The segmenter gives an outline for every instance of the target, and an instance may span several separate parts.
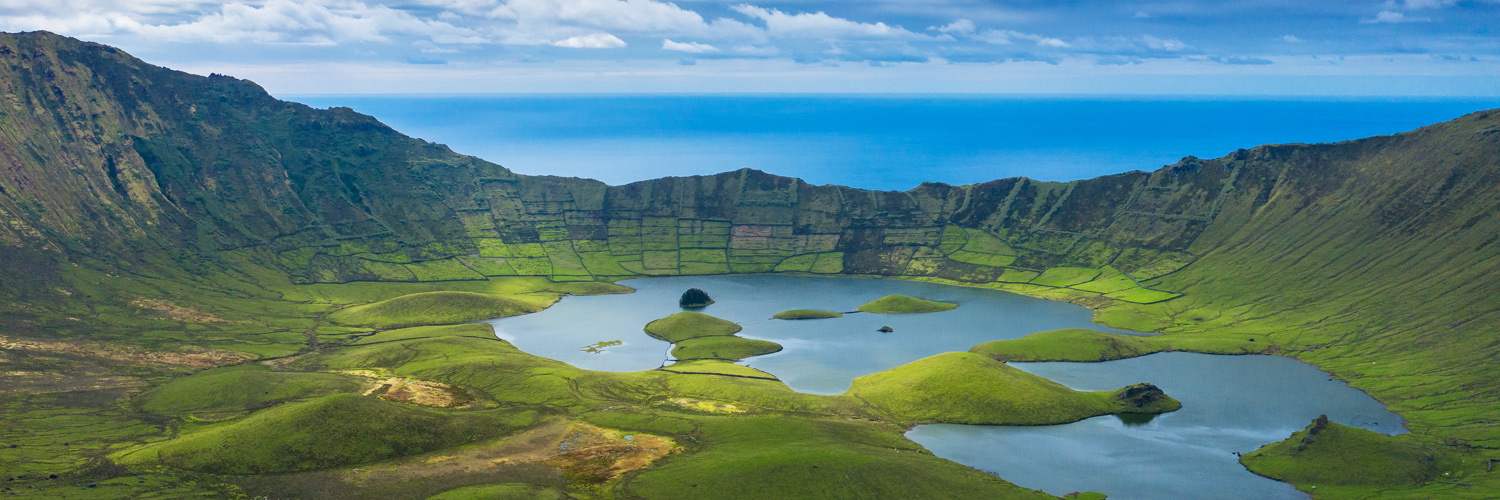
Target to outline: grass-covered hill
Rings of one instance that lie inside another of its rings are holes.
[[[825,496],[859,496],[810,469],[773,469],[766,464],[850,461],[831,473],[870,480],[870,493],[912,494],[923,489],[1031,494],[918,451],[891,422],[862,423],[882,415],[927,420],[925,394],[889,394],[878,413],[802,397],[757,372],[728,381],[704,373],[749,369],[709,358],[692,374],[646,374],[634,385],[508,350],[474,326],[431,327],[470,320],[474,307],[509,314],[545,307],[564,295],[619,292],[600,280],[634,276],[775,272],[893,276],[1011,291],[1088,305],[1107,326],[1164,333],[1139,346],[1092,333],[1068,332],[975,347],[975,356],[937,358],[979,366],[978,355],[1036,359],[1097,359],[1171,350],[1289,355],[1314,363],[1392,406],[1413,430],[1401,446],[1442,447],[1458,481],[1404,483],[1381,494],[1484,499],[1500,479],[1473,469],[1500,450],[1500,339],[1500,111],[1483,111],[1402,134],[1332,144],[1260,146],[1210,160],[1191,158],[1161,169],[1062,183],[1013,178],[966,186],[925,184],[901,193],[821,186],[753,170],[609,186],[586,179],[528,176],[399,133],[349,109],[320,110],[275,99],[251,82],[220,75],[203,77],[152,66],[110,47],[40,32],[0,35],[0,326],[0,446],[0,471],[25,481],[110,479],[123,489],[138,470],[107,457],[143,443],[163,457],[185,457],[269,430],[292,432],[321,415],[371,414],[383,419],[326,436],[383,434],[352,455],[291,447],[288,455],[236,447],[253,462],[193,465],[203,472],[300,471],[402,456],[488,439],[491,419],[524,427],[556,417],[676,437],[689,450],[610,487],[645,496],[691,495],[695,485],[740,473],[742,492],[778,495],[763,479],[804,478]],[[483,395],[473,410],[431,409],[352,399],[348,369],[434,380]],[[493,473],[530,486],[517,491],[559,491],[578,470],[528,463]],[[217,482],[152,477],[144,483],[167,496]],[[884,376],[887,380],[946,386],[919,366]],[[990,412],[1008,405],[988,400],[966,402],[956,410]],[[211,398],[185,400],[182,391],[234,386]],[[340,484],[314,471],[285,484]],[[268,369],[205,370],[256,360]],[[722,345],[701,341],[710,358],[729,358]],[[1319,451],[1266,465],[1336,457]],[[261,395],[230,381],[265,385]],[[774,447],[756,440],[762,434],[780,436]],[[909,469],[911,481],[884,480]]]

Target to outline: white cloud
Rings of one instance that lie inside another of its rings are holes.
[[[1141,39],[1148,48],[1156,50],[1160,50],[1172,52],[1182,51],[1187,47],[1185,43],[1177,39],[1163,39],[1148,35],[1144,35]]]
[[[621,48],[627,45],[623,40],[611,34],[605,33],[595,33],[592,34],[576,36],[556,41],[551,43],[552,46],[570,48],[602,49],[617,48]]]
[[[790,14],[776,9],[767,9],[746,4],[741,4],[730,7],[735,11],[747,16],[763,21],[771,35],[780,37],[830,39],[858,38],[869,39],[874,38],[897,39],[926,39],[932,38],[915,33],[898,26],[893,26],[880,22],[869,24],[831,16],[823,12]]]
[[[1149,19],[1155,17],[1151,14],[1143,11],[1137,11],[1132,17],[1135,19]]]
[[[977,34],[973,38],[992,44],[1003,45],[1011,44],[1015,40],[1024,40],[1031,41],[1040,47],[1067,48],[1072,46],[1061,39],[1009,30],[987,30]]]
[[[1404,0],[1404,8],[1412,10],[1423,9],[1437,9],[1450,7],[1456,4],[1458,0]]]
[[[1292,35],[1285,35],[1280,38],[1283,41],[1290,43],[1302,43],[1305,41],[1296,36]]]
[[[940,32],[951,34],[969,34],[974,32],[976,28],[975,23],[968,19],[959,19],[949,24],[935,29]]]
[[[1374,18],[1365,19],[1361,19],[1359,23],[1366,24],[1393,24],[1413,22],[1426,22],[1431,20],[1429,18],[1421,17],[1410,17],[1400,12],[1387,10],[1379,12]]]
[[[717,47],[709,44],[694,42],[677,42],[670,39],[663,39],[662,49],[667,50],[699,54],[716,53],[720,51]]]

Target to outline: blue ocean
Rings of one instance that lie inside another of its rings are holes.
[[[1500,105],[1500,99],[1280,99],[965,96],[599,95],[540,95],[396,96],[292,96],[288,98],[317,107],[346,106],[370,115],[407,134],[451,146],[457,152],[478,156],[523,173],[595,178],[614,185],[658,177],[716,173],[748,167],[819,183],[875,189],[907,190],[925,181],[965,184],[1016,176],[1062,181],[1136,170],[1153,170],[1188,156],[1211,158],[1263,144],[1332,142],[1406,131]]]

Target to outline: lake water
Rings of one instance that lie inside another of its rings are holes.
[[[1210,499],[1253,499],[1307,498],[1288,485],[1253,475],[1238,464],[1233,452],[1248,452],[1300,430],[1320,413],[1336,422],[1392,434],[1403,432],[1402,421],[1374,399],[1310,365],[1288,358],[1265,356],[1218,356],[1188,353],[1162,353],[1144,357],[1100,363],[1012,363],[1016,367],[1080,390],[1110,390],[1138,382],[1152,382],[1183,403],[1182,410],[1148,419],[1107,416],[1056,426],[921,425],[906,435],[942,457],[996,474],[1013,483],[1059,495],[1074,491],[1100,491],[1117,500],[1175,498]],[[687,287],[703,288],[717,301],[702,312],[743,324],[742,336],[776,341],[784,346],[783,352],[747,359],[743,364],[767,371],[801,392],[832,394],[844,392],[854,378],[942,352],[965,350],[978,342],[1019,337],[1036,331],[1077,327],[1124,333],[1091,323],[1091,311],[1080,306],[988,290],[895,280],[761,275],[638,279],[621,282],[638,290],[633,294],[566,298],[543,312],[490,321],[498,334],[527,352],[595,370],[629,371],[655,368],[668,361],[669,345],[640,331],[647,322],[680,311],[676,300]],[[902,294],[961,304],[955,311],[909,315],[854,314],[835,319],[788,321],[768,319],[776,312],[799,307],[851,312],[864,302],[890,294]],[[611,340],[625,341],[598,354],[581,351],[584,346]],[[890,325],[895,331],[884,335],[875,329]]]
[[[616,184],[660,177],[718,173],[747,167],[804,179],[815,184],[841,184],[860,188],[906,190],[926,181],[966,184],[1016,176],[1063,181],[1136,170],[1153,170],[1189,155],[1211,158],[1267,143],[1328,142],[1401,132],[1500,105],[1500,99],[1224,99],[1100,97],[749,95],[557,95],[397,96],[296,96],[292,99],[319,107],[346,106],[374,116],[406,134],[452,146],[455,151],[488,159],[521,173],[585,177]]]
[[[1091,310],[1071,304],[981,289],[896,280],[766,275],[643,278],[619,282],[638,291],[625,295],[569,297],[550,308],[537,313],[489,321],[499,335],[526,352],[594,370],[633,371],[657,368],[667,359],[670,344],[647,336],[641,329],[651,321],[684,310],[677,305],[681,293],[690,287],[706,290],[717,303],[700,311],[744,326],[740,336],[774,341],[783,345],[783,352],[746,359],[743,364],[775,374],[792,388],[806,393],[837,394],[847,390],[855,377],[895,367],[928,356],[951,351],[964,351],[982,341],[1020,337],[1038,331],[1066,328],[1089,328],[1126,334],[1091,322]],[[848,312],[864,303],[893,293],[960,304],[959,308],[945,312],[910,315],[853,314],[837,319],[788,321],[770,319],[773,314],[789,309],[809,308]],[[596,354],[580,351],[583,346],[616,339],[625,342]],[[888,335],[875,331],[889,325],[896,331]]]

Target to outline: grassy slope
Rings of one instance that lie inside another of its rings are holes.
[[[956,308],[957,304],[947,303],[900,295],[890,295],[861,305],[858,310],[862,312],[882,314],[904,314],[938,312],[950,310]]]
[[[1241,461],[1252,472],[1296,485],[1316,498],[1344,499],[1363,498],[1489,498],[1494,492],[1462,486],[1486,477],[1483,461],[1437,446],[1424,444],[1408,435],[1391,436],[1335,423],[1315,423],[1286,439],[1242,456]]]
[[[792,320],[815,319],[822,319],[843,317],[844,313],[830,311],[807,309],[794,309],[776,313],[773,317],[775,319]]]
[[[188,433],[179,438],[131,450],[116,457],[123,464],[147,464],[160,463],[186,469],[225,474],[259,474],[323,469],[438,450],[505,434],[516,427],[531,425],[535,421],[498,411],[442,411],[347,394],[338,394],[305,402],[289,403],[255,413],[243,419]]]
[[[211,415],[238,414],[286,402],[353,391],[364,385],[357,377],[325,373],[280,372],[255,364],[248,364],[202,371],[192,376],[177,379],[143,393],[138,400],[142,410],[169,415],[207,414]]]
[[[468,292],[426,292],[403,296],[371,304],[353,307],[330,314],[327,318],[335,323],[382,328],[395,328],[420,325],[448,324],[519,315],[539,311],[546,305],[533,301]]]

